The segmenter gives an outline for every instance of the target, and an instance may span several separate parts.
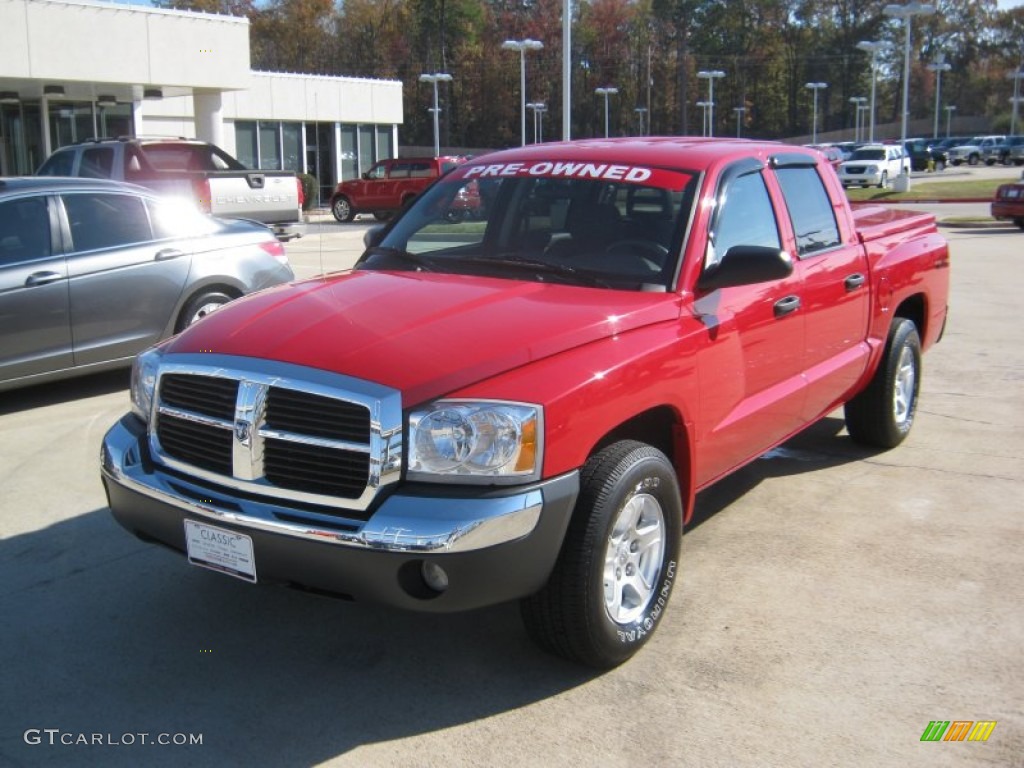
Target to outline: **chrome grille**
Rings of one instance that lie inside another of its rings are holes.
[[[241,358],[255,370],[198,365],[168,364],[161,366],[150,442],[155,458],[175,470],[245,494],[269,497],[276,503],[340,508],[339,515],[357,520],[382,485],[397,481],[401,466],[401,398],[396,391],[345,377],[289,365]]]

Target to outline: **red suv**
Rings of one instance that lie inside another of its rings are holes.
[[[331,209],[334,216],[339,222],[350,222],[359,213],[373,213],[380,221],[389,218],[392,213],[403,207],[439,177],[447,173],[464,161],[463,157],[448,156],[444,157],[408,158],[393,158],[380,161],[363,174],[361,179],[339,182],[331,198]]]

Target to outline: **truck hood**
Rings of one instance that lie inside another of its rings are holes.
[[[360,271],[276,287],[233,302],[195,325],[169,343],[168,352],[212,352],[274,360],[336,372],[399,389],[407,406],[454,392],[473,383],[560,352],[650,324],[677,319],[681,301],[675,294],[620,291],[437,273]]]

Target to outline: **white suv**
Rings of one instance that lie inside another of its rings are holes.
[[[891,181],[902,173],[910,171],[909,159],[900,146],[876,144],[863,146],[855,150],[847,160],[839,165],[838,174],[844,187],[855,186],[876,186],[883,189],[888,187]]]

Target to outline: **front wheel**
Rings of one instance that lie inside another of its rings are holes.
[[[344,197],[337,197],[332,204],[332,213],[336,220],[340,222],[351,222],[355,217],[355,211],[348,199]]]
[[[558,561],[545,588],[521,602],[523,621],[532,639],[545,650],[589,666],[606,669],[625,662],[649,640],[665,611],[677,573],[682,531],[682,502],[674,468],[663,453],[641,442],[625,441],[612,444],[591,457],[582,469],[580,493]]]
[[[847,431],[854,440],[867,445],[883,448],[892,448],[902,442],[910,432],[916,412],[921,370],[921,348],[919,335],[913,322],[904,318],[896,318],[890,330],[886,347],[878,367],[868,387],[847,403],[844,408]]]
[[[888,176],[887,172],[883,172],[880,179],[878,186],[879,189],[886,189],[888,186]]]

